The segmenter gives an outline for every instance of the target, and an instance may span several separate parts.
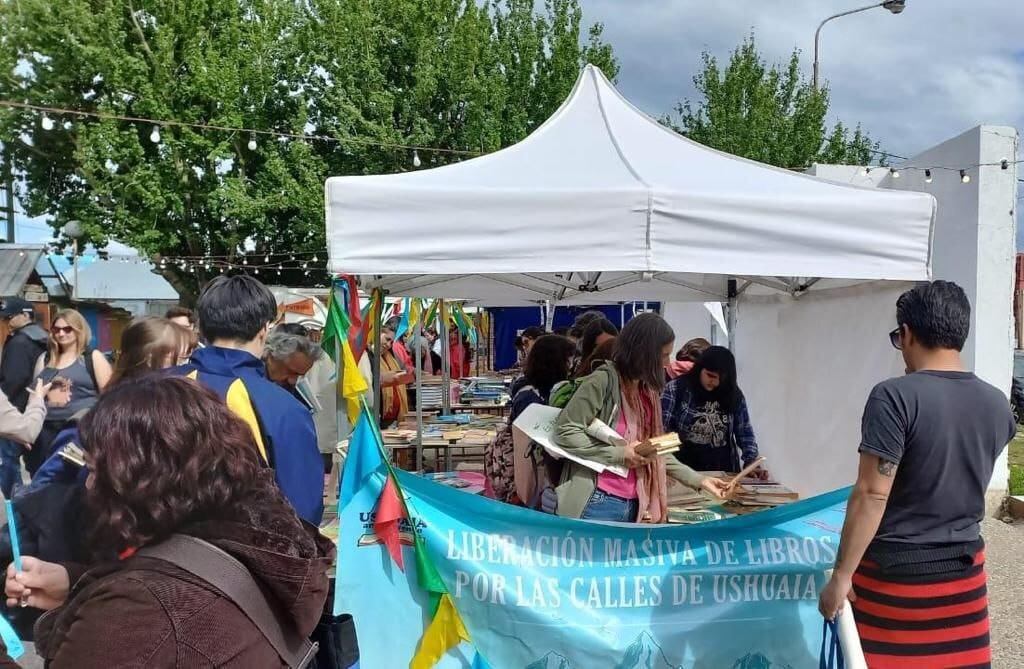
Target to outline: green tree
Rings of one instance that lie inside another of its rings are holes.
[[[324,254],[323,183],[328,176],[395,172],[413,169],[411,152],[397,145],[432,147],[452,152],[423,151],[417,157],[424,168],[513,144],[546,119],[564,99],[583,64],[593,61],[614,78],[618,66],[597,25],[584,36],[578,0],[549,0],[538,14],[530,0],[336,0],[62,0],[22,0],[0,4],[0,61],[15,64],[0,71],[0,98],[60,108],[225,127],[328,136],[337,141],[291,139],[165,124],[156,143],[148,124],[54,114],[55,128],[46,131],[38,112],[0,111],[0,140],[10,146],[21,181],[20,197],[30,215],[50,214],[56,230],[70,219],[82,221],[87,241],[101,244],[113,238],[153,256],[228,256],[236,264],[247,254],[250,266],[285,263],[284,283],[322,282],[323,273],[307,275],[293,254]],[[172,264],[160,270],[186,295],[218,270],[193,264],[189,273]]]
[[[752,35],[731,53],[728,65],[723,69],[715,57],[706,52],[702,55],[703,69],[694,79],[695,88],[702,97],[696,107],[688,100],[677,105],[674,115],[663,121],[692,140],[729,153],[785,168],[802,169],[815,162],[869,164],[878,152],[879,144],[871,139],[858,125],[852,133],[841,121],[828,131],[825,121],[829,106],[828,88],[815,89],[801,77],[799,51],[794,51],[785,67],[767,64],[757,50],[755,39]]]

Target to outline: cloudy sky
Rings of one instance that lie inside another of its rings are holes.
[[[1024,127],[1024,3],[1020,0],[908,0],[905,11],[898,17],[880,8],[831,21],[821,32],[821,71],[831,86],[833,116],[851,124],[860,122],[892,153],[909,157],[980,123]],[[580,0],[586,21],[603,21],[606,35],[622,63],[617,85],[627,97],[650,114],[661,117],[679,99],[693,96],[692,78],[700,64],[700,52],[707,50],[723,59],[753,30],[763,54],[772,62],[785,61],[795,47],[803,52],[807,75],[810,79],[814,32],[819,22],[829,15],[868,4],[871,0]]]

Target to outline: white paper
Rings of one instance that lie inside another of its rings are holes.
[[[561,409],[540,404],[533,404],[526,408],[513,424],[513,438],[518,447],[523,441],[531,440],[539,444],[555,457],[572,461],[600,473],[608,471],[625,478],[629,471],[624,467],[607,465],[582,458],[568,452],[554,444],[554,426]]]

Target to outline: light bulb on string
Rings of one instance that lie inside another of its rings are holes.
[[[48,115],[44,114],[41,120],[41,126],[43,130],[49,131],[53,129],[55,125],[54,121]]]
[[[161,139],[161,135],[159,130],[159,126],[154,125],[151,133],[149,137],[150,141],[155,144],[160,143]]]
[[[316,255],[314,255],[311,261],[315,263],[319,261],[318,256]]]
[[[414,150],[413,154],[412,163],[414,167],[420,167],[422,163],[417,150]]]
[[[257,147],[257,143],[256,141],[255,134],[252,134],[247,144],[247,148],[251,151],[255,151]]]
[[[863,176],[869,176],[871,171],[871,169],[869,166],[865,166],[862,171]]]
[[[264,256],[264,263],[266,264],[270,262],[270,259],[269,254]]]
[[[244,258],[242,264],[246,266],[248,265],[248,261],[247,258]]]
[[[70,130],[74,127],[71,121],[65,121],[63,124],[63,128],[66,130]]]
[[[925,172],[925,183],[932,183],[933,179],[932,174],[930,169],[926,169]]]
[[[890,173],[892,177],[892,178],[896,179],[900,178],[900,171],[895,168],[890,168]]]
[[[308,267],[308,262],[304,262],[302,266],[303,269],[307,269]]]
[[[961,169],[959,172],[962,183],[966,184],[970,183],[971,178],[965,169]]]
[[[254,271],[254,274],[258,275],[259,274],[259,270],[257,267]]]
[[[1002,170],[1007,170],[1009,167],[1009,161],[1005,158],[1000,161],[1000,166]]]

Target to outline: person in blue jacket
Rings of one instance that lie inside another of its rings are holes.
[[[232,410],[251,427],[263,462],[273,468],[279,488],[303,520],[318,525],[323,516],[323,470],[313,418],[308,409],[286,390],[268,379],[262,359],[264,346],[271,324],[277,318],[277,305],[273,294],[260,282],[246,275],[217,277],[203,290],[197,305],[200,335],[207,345],[193,352],[188,364],[178,368],[177,372],[198,381],[220,395]]]

